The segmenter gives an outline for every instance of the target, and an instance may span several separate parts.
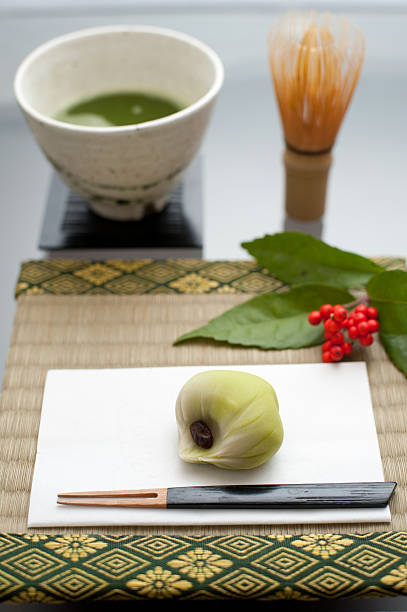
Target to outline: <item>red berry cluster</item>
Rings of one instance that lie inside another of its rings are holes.
[[[309,323],[314,326],[319,325],[323,320],[324,328],[324,337],[325,341],[322,347],[322,358],[324,362],[333,362],[340,361],[345,355],[349,355],[352,351],[352,343],[346,339],[344,334],[341,330],[347,331],[349,340],[354,340],[358,339],[362,346],[368,346],[372,344],[374,339],[372,334],[379,330],[378,313],[376,307],[369,307],[364,304],[357,305],[349,314],[345,307],[341,305],[337,305],[323,304],[319,311],[313,311],[309,314],[308,319]]]

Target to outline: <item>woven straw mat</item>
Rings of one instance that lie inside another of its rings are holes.
[[[45,378],[48,369],[71,368],[96,368],[195,365],[229,365],[320,362],[320,347],[297,350],[266,351],[203,341],[196,341],[173,346],[174,339],[181,334],[204,324],[211,318],[247,299],[248,295],[210,295],[73,296],[36,295],[19,298],[0,402],[0,531],[22,532],[27,530],[27,518]],[[407,488],[407,413],[404,408],[407,400],[407,383],[404,376],[392,365],[378,341],[367,351],[353,353],[353,360],[366,359],[385,478],[397,481],[398,487],[391,506],[392,524],[355,524],[332,526],[234,526],[168,527],[138,527],[91,529],[95,533],[164,534],[205,535],[294,533],[325,532],[343,533],[394,530],[407,530]],[[58,533],[73,531],[59,528]]]

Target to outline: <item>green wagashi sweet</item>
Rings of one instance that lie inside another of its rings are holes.
[[[249,469],[261,465],[276,453],[280,447],[283,439],[283,428],[279,413],[277,396],[272,386],[262,378],[246,372],[223,370],[210,370],[199,373],[188,380],[179,393],[176,404],[176,415],[179,432],[179,455],[184,461],[196,463],[210,463],[222,468],[233,469]]]

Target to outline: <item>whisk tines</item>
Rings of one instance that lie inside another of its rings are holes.
[[[338,131],[351,99],[360,74],[364,55],[364,40],[362,32],[344,17],[326,13],[319,14],[315,12],[290,12],[283,16],[269,34],[268,40],[269,62],[284,130],[285,138],[289,147],[299,152],[322,152],[329,151],[333,145]]]

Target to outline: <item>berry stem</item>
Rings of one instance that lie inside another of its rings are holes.
[[[363,294],[363,295],[351,302],[343,305],[345,309],[351,309],[361,304],[366,304],[364,305],[369,306],[370,302],[370,298],[367,294]]]

